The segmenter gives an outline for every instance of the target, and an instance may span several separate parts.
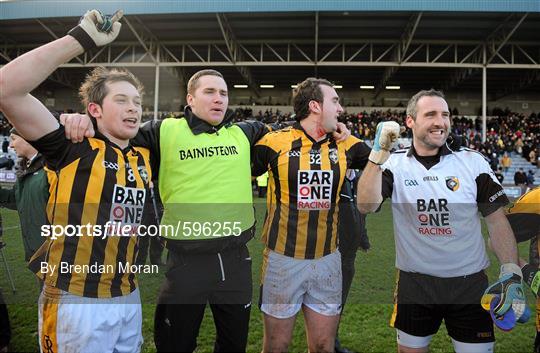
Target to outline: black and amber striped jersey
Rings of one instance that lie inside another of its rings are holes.
[[[64,138],[64,129],[61,127],[31,144],[45,156],[50,195],[46,209],[50,225],[42,226],[42,236],[48,236],[47,240],[31,259],[29,266],[46,284],[80,296],[105,298],[126,295],[137,288],[136,275],[130,270],[135,263],[138,247],[138,240],[135,229],[144,222],[143,217],[149,194],[148,186],[151,175],[148,149],[130,147],[122,149],[100,134],[75,145]]]
[[[516,242],[522,242],[527,240],[531,240],[529,258],[529,265],[522,268],[525,282],[532,288],[536,288],[534,284],[540,261],[539,255],[540,251],[540,243],[538,239],[540,236],[540,187],[536,187],[520,197],[508,210],[507,217],[516,238]],[[537,332],[540,332],[540,301],[539,292],[532,291],[537,295],[536,302],[536,326]],[[530,271],[527,269],[535,269]]]
[[[520,197],[508,210],[507,217],[512,227],[517,242],[525,241],[537,237],[540,233],[540,187],[536,187]]]
[[[313,259],[322,257],[335,251],[337,247],[337,229],[339,192],[348,168],[364,169],[371,149],[364,142],[352,136],[343,142],[337,143],[329,136],[318,142],[312,139],[303,129],[300,124],[297,123],[291,127],[266,134],[256,145],[253,152],[253,175],[259,175],[269,170],[269,180],[267,202],[267,212],[263,232],[263,240],[268,248],[283,255],[300,259]]]

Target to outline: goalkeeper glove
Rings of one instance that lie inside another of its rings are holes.
[[[114,41],[120,32],[121,24],[119,20],[123,15],[122,10],[118,10],[111,16],[106,16],[97,10],[86,11],[84,16],[80,19],[79,24],[68,32],[68,34],[76,39],[86,51],[97,46],[104,46]]]
[[[498,280],[486,289],[482,298],[482,306],[485,310],[489,311],[496,326],[504,330],[510,330],[514,327],[516,322],[524,323],[529,320],[530,312],[526,304],[526,300],[522,285],[522,276],[521,269],[516,264],[508,263],[501,266],[501,272]]]
[[[540,271],[529,264],[525,264],[522,268],[523,278],[524,282],[527,284],[535,295],[538,296],[538,292],[540,288]]]
[[[378,165],[382,165],[389,158],[392,145],[397,139],[400,133],[400,128],[399,124],[393,121],[385,121],[387,122],[382,122],[377,125],[376,133],[375,138],[373,142],[373,147],[371,152],[369,156],[369,160],[373,163]]]

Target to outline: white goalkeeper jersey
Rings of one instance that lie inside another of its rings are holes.
[[[437,156],[423,157],[418,156],[412,147],[394,152],[384,165],[382,194],[384,198],[392,197],[392,204],[396,251],[396,267],[402,271],[415,272],[440,277],[453,277],[473,274],[489,266],[489,262],[485,249],[485,243],[481,233],[481,224],[479,212],[485,217],[508,203],[508,199],[486,160],[479,152],[467,149],[452,152],[444,145]]]

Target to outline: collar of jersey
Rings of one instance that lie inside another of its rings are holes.
[[[124,154],[131,151],[132,153],[137,154],[139,153],[133,148],[133,147],[129,141],[127,148],[122,148],[113,142],[104,135],[98,130],[96,128],[94,138],[96,138],[104,141],[108,144],[122,151]]]
[[[444,145],[440,147],[438,152],[436,156],[443,156],[447,155],[452,154],[452,152],[445,143]],[[413,145],[412,142],[408,152],[407,153],[407,157],[413,157],[411,156],[419,157]]]
[[[190,128],[194,135],[197,135],[203,133],[214,133],[221,129],[224,126],[228,126],[232,124],[233,115],[233,111],[229,109],[226,110],[225,116],[222,122],[218,125],[214,126],[205,121],[201,119],[192,112],[191,107],[186,106],[184,110],[184,116]]]
[[[321,145],[322,144],[328,141],[332,136],[331,134],[326,134],[326,137],[323,139],[319,141],[314,140],[304,129],[300,123],[301,122],[296,121],[292,126],[294,128],[299,130],[303,132],[303,133],[314,145],[317,144]]]

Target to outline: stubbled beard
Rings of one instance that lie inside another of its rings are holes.
[[[445,136],[440,145],[436,144],[431,142],[429,137],[429,133],[428,133],[420,139],[423,143],[426,146],[434,149],[442,147],[446,142],[448,138],[448,134],[446,131],[442,134]]]

